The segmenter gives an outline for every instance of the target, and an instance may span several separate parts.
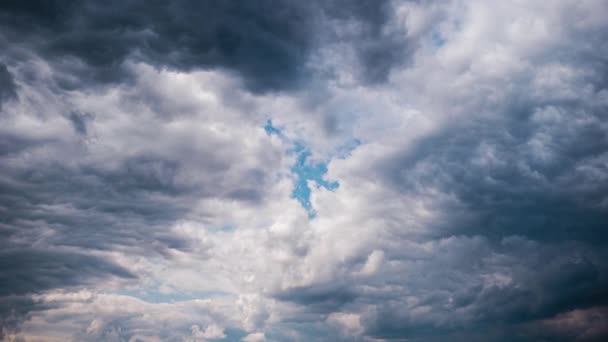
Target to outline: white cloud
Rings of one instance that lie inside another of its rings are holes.
[[[266,339],[264,333],[258,332],[256,333],[252,333],[243,338],[243,341],[246,342],[261,342],[266,341]]]

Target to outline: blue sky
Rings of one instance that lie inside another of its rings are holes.
[[[311,191],[309,184],[314,184],[317,188],[321,187],[330,190],[338,189],[339,185],[338,181],[328,181],[324,178],[327,171],[327,163],[321,162],[310,162],[311,153],[308,147],[302,142],[290,142],[284,135],[281,130],[273,126],[270,118],[264,127],[265,131],[270,135],[275,134],[285,141],[289,145],[287,153],[295,156],[295,163],[291,166],[291,171],[293,175],[295,185],[291,196],[296,199],[308,213],[309,218],[314,218],[316,213],[310,201]]]

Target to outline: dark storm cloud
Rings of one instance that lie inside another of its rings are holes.
[[[475,305],[476,315],[490,321],[499,320],[505,322],[518,323],[553,317],[561,313],[576,309],[584,309],[608,304],[608,265],[604,262],[605,252],[585,245],[570,243],[545,246],[538,244],[530,244],[524,248],[520,248],[527,243],[520,238],[511,238],[503,241],[498,250],[509,256],[509,263],[503,264],[510,267],[516,286],[497,286],[487,287],[476,294]]]
[[[324,33],[319,31],[319,22],[325,15],[352,18],[365,24],[365,31],[362,36],[361,55],[369,77],[378,80],[384,78],[391,65],[397,62],[398,45],[392,44],[380,34],[380,29],[388,18],[387,2],[372,2],[342,1],[325,3],[293,1],[184,1],[174,2],[112,1],[101,4],[93,1],[35,1],[31,2],[9,1],[0,5],[0,16],[5,50],[12,46],[31,50],[68,75],[58,80],[60,86],[70,89],[86,86],[88,82],[113,82],[127,79],[129,75],[122,65],[126,59],[145,61],[154,65],[186,71],[198,68],[222,68],[242,75],[248,88],[255,92],[295,88],[305,76],[307,58]],[[392,52],[387,55],[380,52],[389,47]]]
[[[69,168],[53,163],[44,165],[31,169],[14,169],[5,164],[5,177],[1,183],[2,192],[0,202],[6,211],[2,219],[4,226],[3,235],[14,237],[19,241],[37,239],[37,231],[47,225],[57,232],[51,239],[54,243],[65,245],[101,249],[106,249],[116,244],[130,246],[135,239],[154,244],[156,231],[155,227],[172,222],[175,217],[186,210],[186,206],[178,200],[170,197],[186,193],[171,185],[172,165],[160,163],[156,169],[145,163],[137,164],[135,168],[127,162],[124,168],[110,173],[88,167]]]
[[[220,66],[233,69],[244,75],[252,88],[257,90],[276,89],[288,84],[299,74],[300,60],[309,43],[306,32],[310,27],[310,15],[304,12],[305,8],[294,3],[277,3],[267,2],[257,5],[238,4],[234,2],[223,2],[197,1],[173,3],[157,2],[117,1],[101,4],[87,1],[53,2],[31,2],[9,1],[2,4],[3,30],[9,42],[34,50],[45,59],[54,61],[64,69],[78,74],[81,79],[75,82],[86,81],[85,72],[92,71],[94,80],[100,82],[117,81],[125,77],[121,64],[127,58],[135,54],[140,59],[155,64],[186,70],[196,67],[207,67]],[[66,82],[65,86],[77,87],[80,85]],[[70,62],[68,58],[75,58],[76,62]]]
[[[540,322],[533,330],[534,336],[545,341],[582,341],[597,342],[604,341],[608,335],[608,328],[605,323],[608,319],[608,307],[603,306],[586,310],[574,310],[558,316],[553,319]]]
[[[77,285],[89,284],[106,276],[112,275],[124,278],[133,278],[134,276],[121,267],[105,260],[88,255],[70,252],[56,252],[31,248],[18,249],[20,250],[4,249],[0,254],[0,285],[0,296],[22,295],[29,293],[39,293],[49,289],[66,288]]]
[[[296,2],[283,2],[243,3],[231,1],[192,1],[170,2],[113,1],[102,4],[87,1],[49,2],[44,1],[34,2],[9,1],[2,4],[3,31],[9,42],[22,45],[25,49],[33,49],[45,59],[53,61],[66,70],[77,74],[81,79],[75,82],[86,81],[86,73],[92,71],[94,80],[100,82],[110,82],[122,79],[126,76],[121,66],[126,58],[131,57],[162,66],[185,70],[200,67],[223,67],[234,70],[243,75],[252,89],[261,91],[289,86],[299,77],[302,60],[309,47],[312,15],[309,8]],[[77,88],[80,84],[64,84]],[[69,58],[75,58],[76,62],[70,62]]]
[[[606,172],[605,160],[608,149],[608,132],[603,124],[607,107],[593,108],[580,103],[578,105],[537,107],[531,106],[519,112],[505,112],[502,122],[481,118],[450,126],[433,136],[424,139],[406,155],[393,160],[384,168],[394,185],[406,191],[413,191],[429,186],[437,186],[458,196],[462,206],[456,207],[451,219],[462,218],[463,222],[457,225],[452,221],[445,226],[445,234],[477,234],[497,238],[513,235],[523,235],[534,239],[559,241],[575,239],[604,245],[608,240],[605,224],[608,220],[608,209],[605,203],[608,190],[608,178],[595,176]],[[571,120],[579,119],[579,123],[566,121],[554,122],[536,122],[533,115],[540,116],[544,112]],[[459,215],[458,211],[473,214],[473,219],[466,215]]]
[[[24,296],[11,295],[13,296],[4,296],[0,297],[0,325],[3,329],[0,330],[0,338],[5,338],[5,331],[18,331],[20,323],[24,321],[29,313],[33,311],[46,308],[44,305],[39,305],[32,300],[31,297],[23,295]]]

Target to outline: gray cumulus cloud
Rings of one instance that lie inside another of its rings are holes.
[[[381,28],[390,17],[386,2],[364,2],[338,1],[334,2],[264,1],[253,4],[230,1],[180,1],[171,3],[132,1],[119,1],[101,4],[87,1],[47,2],[31,2],[9,1],[3,5],[0,14],[2,20],[4,48],[16,46],[29,50],[55,64],[69,75],[57,80],[61,88],[74,89],[99,83],[126,81],[131,77],[123,64],[126,60],[139,60],[159,67],[187,71],[198,69],[218,68],[241,75],[249,89],[255,92],[295,89],[306,79],[310,71],[306,65],[309,56],[327,32],[319,31],[327,20],[334,18],[359,22],[365,27],[355,41],[361,41],[359,50],[365,77],[373,81],[385,79],[391,65],[399,63],[402,47],[380,33]],[[390,58],[379,51],[392,51]]]

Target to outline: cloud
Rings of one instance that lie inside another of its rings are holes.
[[[173,235],[168,229],[175,221],[188,217],[201,221],[218,230],[231,224],[233,219],[214,212],[225,205],[227,211],[231,205],[254,211],[267,196],[266,184],[273,178],[272,169],[281,167],[280,147],[269,140],[261,127],[240,122],[242,113],[222,106],[215,89],[201,97],[199,86],[209,87],[202,79],[212,74],[185,77],[176,73],[162,73],[141,65],[141,77],[135,92],[122,88],[99,93],[71,92],[70,97],[71,106],[63,106],[65,99],[59,94],[45,92],[42,79],[39,88],[23,84],[26,103],[15,103],[6,108],[3,129],[3,168],[1,205],[2,215],[3,254],[1,267],[3,277],[2,296],[29,295],[59,289],[63,290],[101,286],[113,287],[112,281],[136,282],[141,268],[139,258],[171,258],[172,254],[200,248],[181,235]],[[216,116],[227,120],[231,115],[233,123],[223,122],[224,127],[241,128],[246,139],[235,140],[216,124]],[[190,91],[192,101],[173,102],[166,90],[180,88]],[[145,100],[150,92],[161,92],[165,98],[156,96],[157,103],[149,105]],[[189,121],[193,115],[200,118],[199,126],[193,126]],[[3,313],[22,310],[7,301],[9,307]],[[120,119],[134,113],[140,117],[135,121]],[[156,88],[158,77],[165,77],[162,89]],[[150,144],[160,133],[164,138],[155,146]],[[164,110],[177,110],[171,115],[165,115]],[[38,308],[41,304],[34,302],[31,307]],[[41,110],[28,112],[33,106]],[[230,81],[222,76],[218,80]]]
[[[78,88],[83,81],[109,82],[123,79],[125,75],[122,65],[125,59],[135,55],[142,60],[161,66],[167,66],[182,70],[190,70],[196,67],[223,67],[243,74],[253,89],[263,90],[287,87],[300,72],[301,61],[310,46],[310,39],[307,33],[312,27],[311,9],[293,2],[279,4],[267,3],[254,6],[243,6],[230,2],[215,3],[207,2],[182,2],[174,4],[147,4],[129,1],[101,7],[92,2],[72,3],[35,3],[24,5],[18,2],[3,5],[3,18],[6,40],[23,39],[22,43],[62,67],[78,75],[74,82],[69,79],[64,80],[63,87]],[[61,61],[72,58],[72,63]],[[88,78],[86,72],[93,72]]]
[[[16,251],[4,250],[0,259],[1,267],[4,271],[0,295],[5,296],[26,294],[32,292],[38,292],[56,288],[63,288],[87,282],[94,281],[99,277],[106,275],[112,275],[128,278],[134,276],[118,265],[114,265],[100,258],[95,258],[89,255],[80,255],[73,253],[38,251],[30,249]]]
[[[2,103],[11,99],[16,99],[17,97],[16,86],[13,79],[11,74],[7,68],[5,64],[0,64],[0,111],[2,108]]]
[[[601,1],[545,3],[526,2],[491,4],[482,1],[300,2],[144,4],[136,0],[100,6],[88,1],[76,3],[2,4],[0,45],[7,53],[0,72],[2,111],[0,130],[0,321],[3,338],[40,340],[331,341],[530,341],[605,340],[608,275],[606,248],[608,145],[606,70],[606,5]]]
[[[150,4],[139,1],[127,1],[100,6],[92,2],[71,3],[43,2],[24,4],[17,2],[6,3],[2,10],[4,45],[18,44],[49,61],[70,75],[57,80],[62,88],[75,89],[91,83],[104,83],[125,80],[131,76],[124,66],[125,60],[132,59],[164,68],[186,71],[201,69],[218,68],[241,75],[250,90],[258,92],[296,88],[306,77],[309,71],[307,65],[309,56],[325,32],[319,30],[325,21],[335,18],[358,22],[365,26],[361,35],[366,45],[360,52],[366,75],[374,79],[384,79],[391,64],[396,63],[395,58],[386,59],[380,64],[370,62],[374,55],[379,55],[383,46],[390,46],[397,56],[400,45],[385,43],[392,40],[380,34],[381,27],[388,19],[388,3],[339,1],[327,5],[316,2],[306,4],[295,1],[279,2],[266,1],[253,5],[234,2],[184,1],[172,4]]]
[[[82,135],[86,135],[87,133],[87,121],[92,120],[93,116],[89,114],[83,113],[74,112],[70,112],[67,117],[71,122],[75,131],[78,133]]]
[[[242,340],[245,342],[261,342],[266,341],[266,339],[263,333],[253,333],[248,335]]]
[[[9,338],[41,339],[57,341],[73,338],[84,341],[129,340],[159,341],[171,339],[199,341],[202,339],[220,339],[226,337],[220,325],[225,323],[226,307],[219,301],[194,301],[174,303],[152,304],[125,296],[108,294],[96,294],[85,291],[73,292],[56,291],[33,297],[39,305],[46,305],[47,309],[33,312],[23,326],[21,332],[10,332]],[[196,329],[200,324],[206,326],[205,330]]]
[[[211,324],[202,331],[198,325],[192,325],[192,335],[195,340],[201,340],[205,341],[207,339],[221,339],[226,337],[225,332],[224,334],[224,329],[215,324]]]
[[[598,341],[608,336],[608,332],[604,326],[606,311],[606,307],[599,307],[586,310],[575,310],[561,314],[553,319],[540,322],[538,328],[538,334],[546,338],[557,339],[564,337],[582,341]]]

